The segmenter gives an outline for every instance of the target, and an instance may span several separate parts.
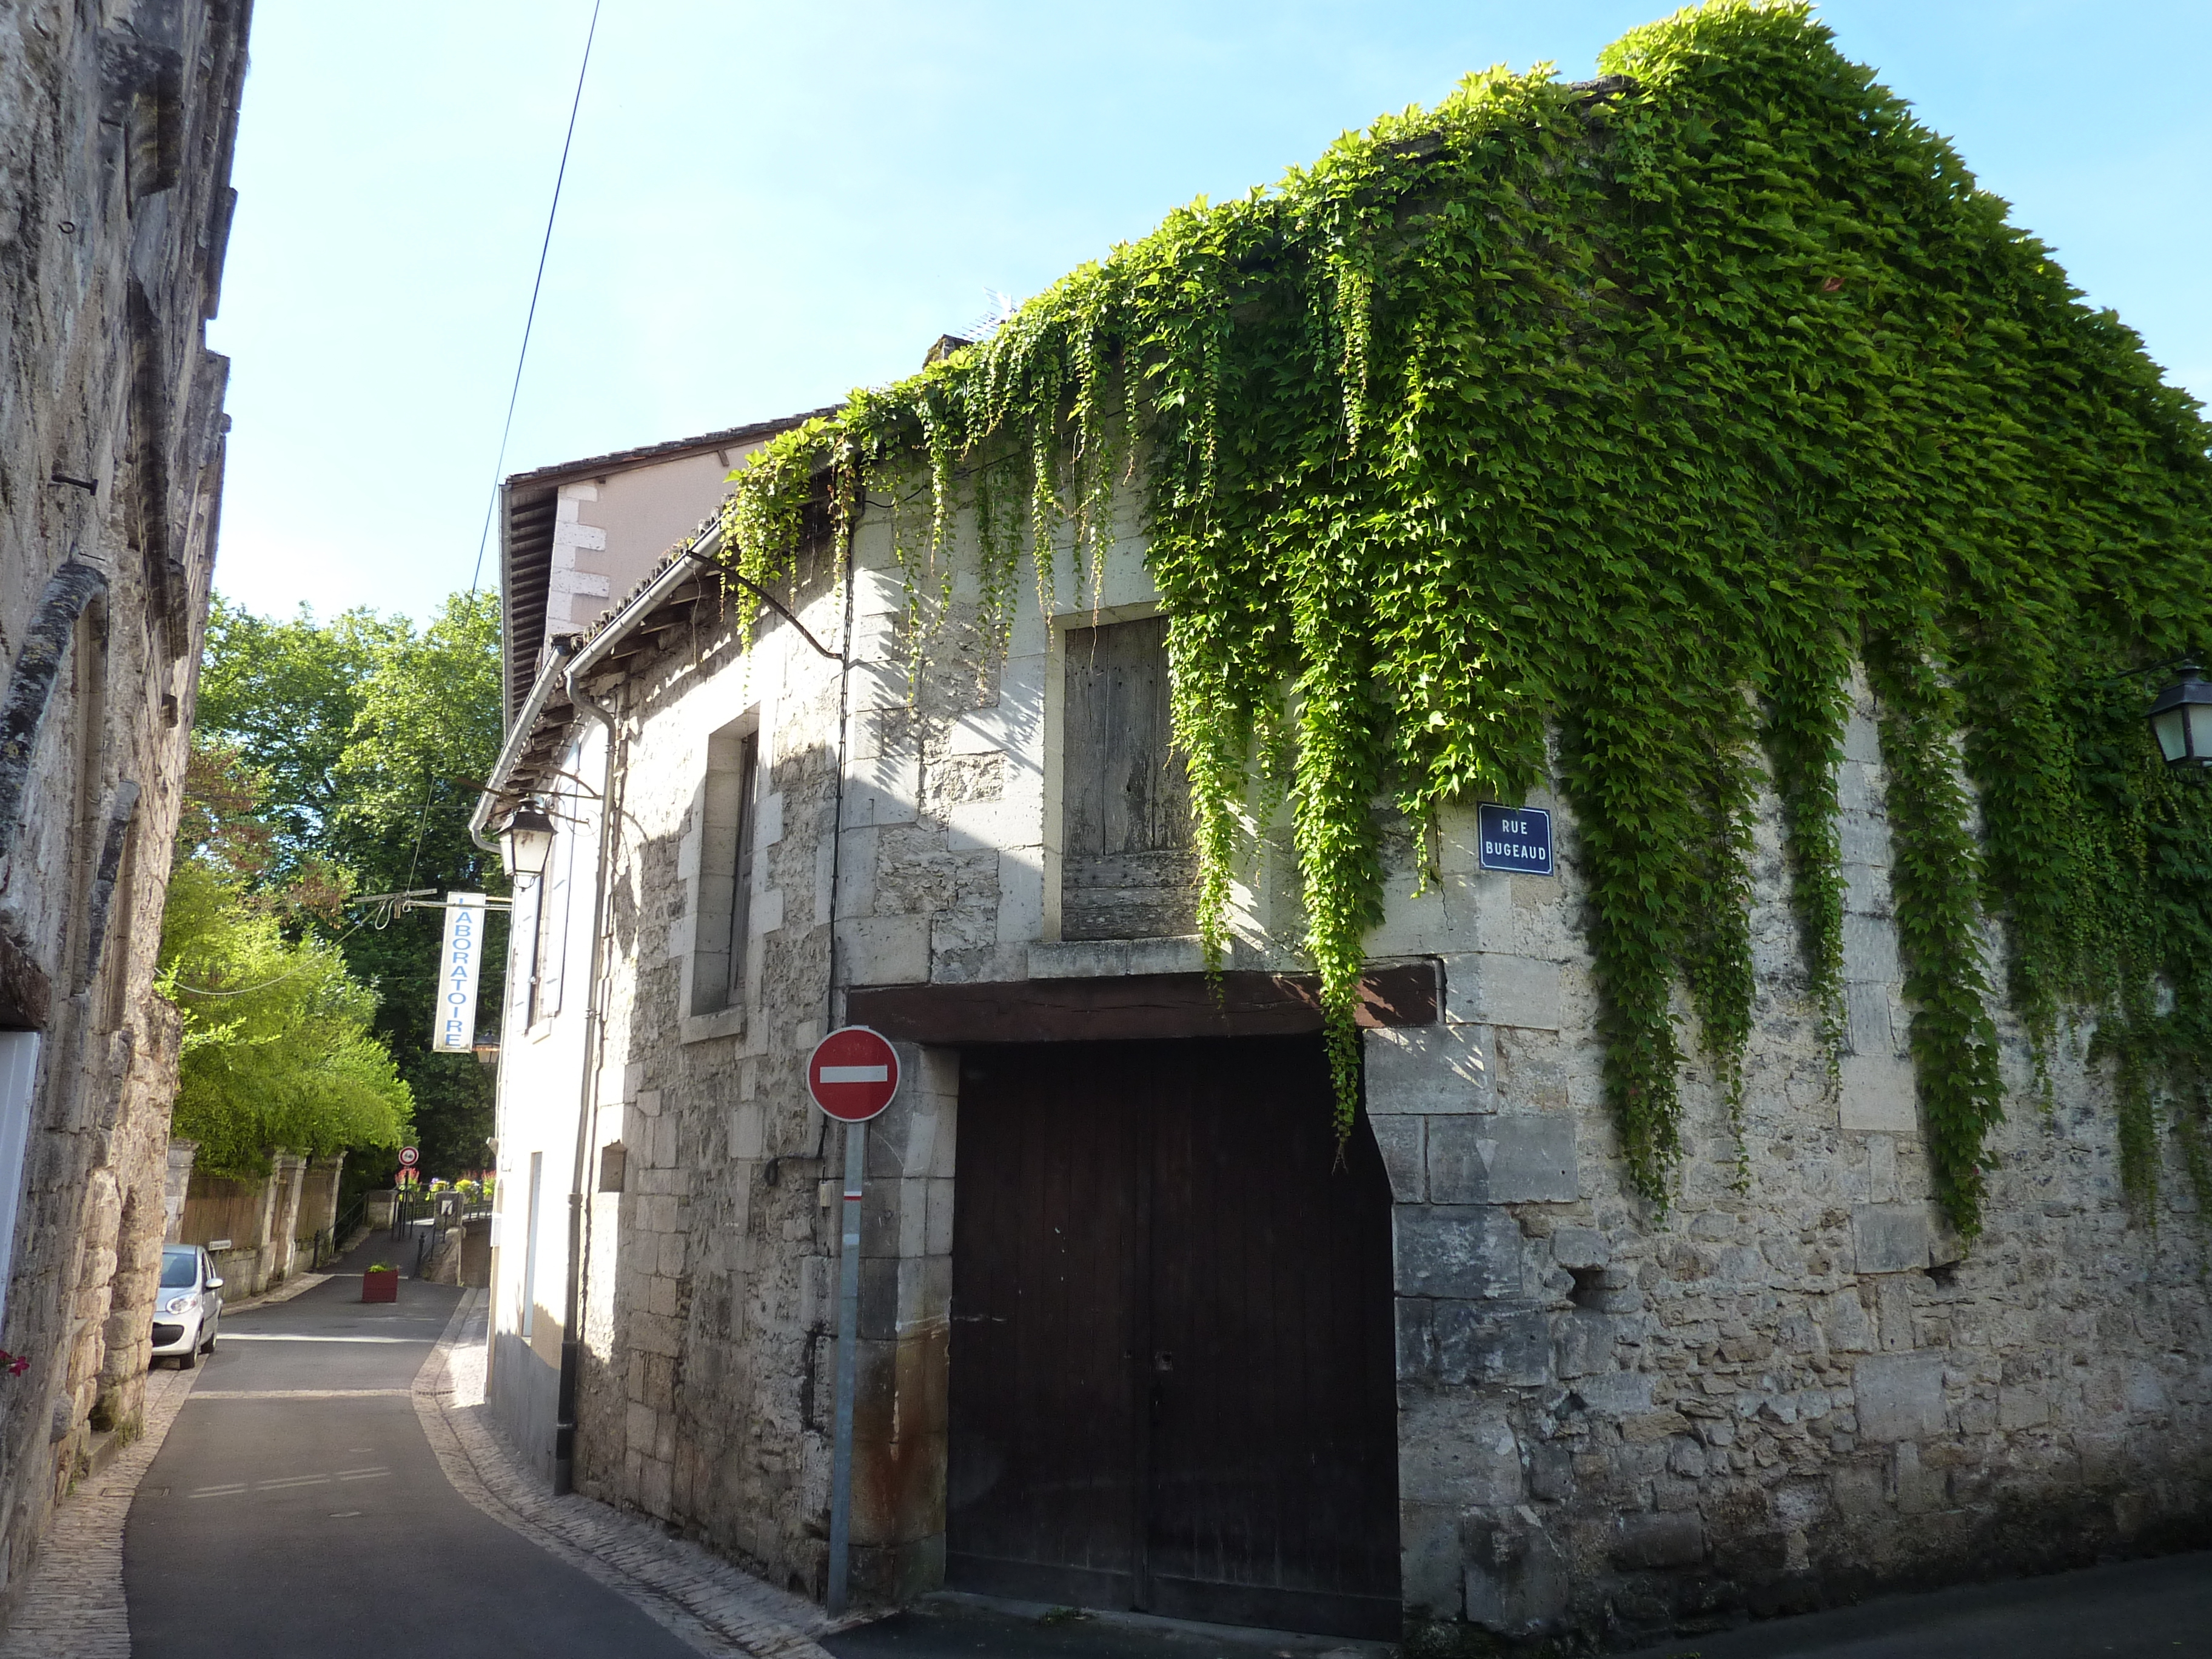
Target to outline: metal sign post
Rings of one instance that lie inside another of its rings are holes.
[[[833,1617],[843,1614],[848,1598],[862,1203],[868,1121],[881,1113],[896,1094],[900,1067],[889,1041],[866,1027],[844,1027],[826,1036],[811,1055],[808,1068],[809,1091],[823,1113],[845,1123],[846,1172],[842,1193],[837,1356],[827,1611]]]
[[[846,1169],[842,1203],[831,1515],[827,1609],[833,1618],[845,1612],[849,1591],[849,1544],[856,1382],[862,1186],[867,1134],[866,1121],[848,1123],[845,1127]]]

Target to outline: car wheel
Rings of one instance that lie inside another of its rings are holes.
[[[176,1357],[179,1370],[191,1370],[198,1364],[198,1356],[197,1349],[188,1349]]]

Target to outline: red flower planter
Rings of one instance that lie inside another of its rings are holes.
[[[399,1277],[397,1268],[369,1268],[364,1273],[362,1301],[365,1303],[396,1303]]]

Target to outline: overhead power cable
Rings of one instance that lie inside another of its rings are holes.
[[[531,296],[500,444],[470,590],[471,598],[477,590],[489,532],[500,495],[505,454],[519,398],[519,393],[571,148],[602,0],[595,0],[589,25]]]
[[[471,599],[478,591],[489,530],[501,494],[504,464],[546,267],[597,27],[602,0],[594,0],[541,245],[493,473],[469,592]],[[406,885],[411,888],[426,834],[430,798],[429,781],[426,774],[424,797],[421,805]]]

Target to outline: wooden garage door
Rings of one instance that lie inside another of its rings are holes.
[[[1395,1635],[1399,1609],[1389,1193],[1365,1125],[1339,1162],[1330,1127],[1326,1067],[1318,1038],[1014,1046],[970,1050],[963,1067],[955,1229],[947,1580],[954,1587],[1030,1599],[1345,1635]]]

